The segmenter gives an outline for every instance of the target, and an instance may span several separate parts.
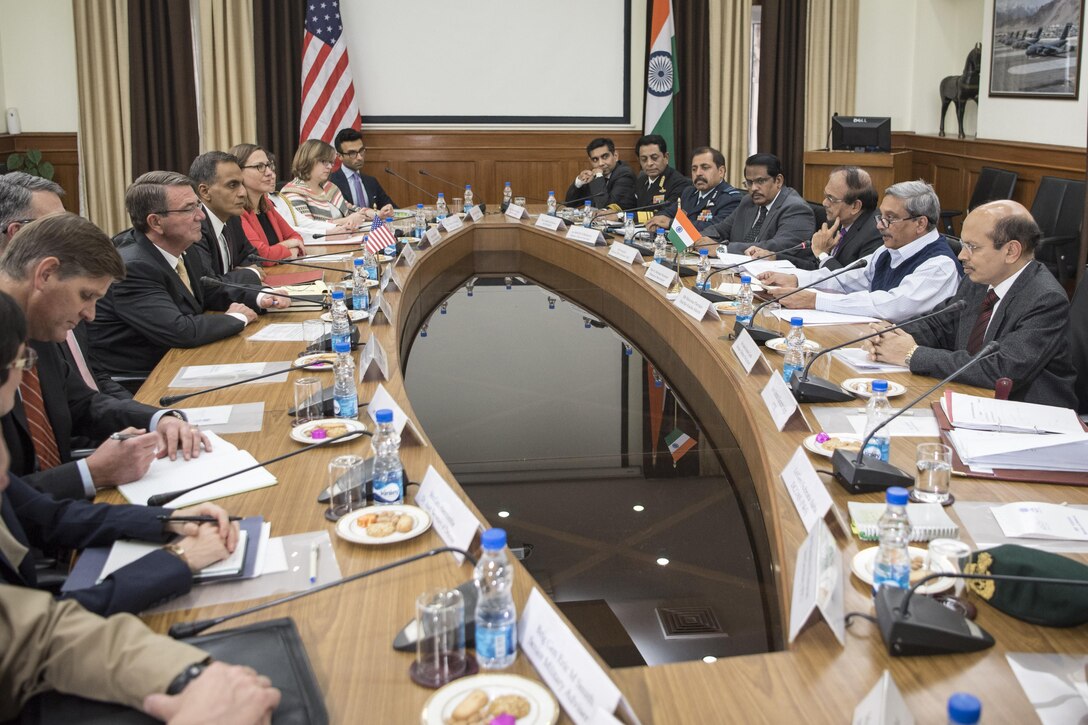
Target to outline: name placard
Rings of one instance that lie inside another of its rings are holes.
[[[415,497],[415,504],[430,514],[434,530],[448,546],[469,550],[476,533],[482,526],[472,512],[433,466],[429,466]],[[460,565],[463,561],[464,557],[456,552],[450,552]]]
[[[818,611],[831,629],[840,644],[844,645],[845,628],[842,556],[826,523],[820,519],[798,549],[792,592],[789,643],[793,642],[799,633]]]
[[[401,291],[401,284],[394,270],[395,265],[391,265],[386,268],[381,281],[380,290],[384,292],[394,292]]]
[[[618,242],[613,242],[610,246],[608,256],[618,259],[628,264],[641,263],[642,258],[637,248]]]
[[[798,447],[795,453],[781,473],[781,477],[796,509],[807,531],[811,532],[816,522],[822,520],[832,505],[831,497],[802,447]]]
[[[517,220],[529,217],[528,213],[525,207],[513,203],[509,203],[505,212],[505,216],[512,219]]]
[[[367,407],[367,411],[376,430],[377,425],[376,416],[378,410],[387,409],[392,410],[394,427],[403,440],[413,437],[418,444],[426,445],[423,438],[402,409],[385,388],[383,384],[379,383]],[[406,431],[411,435],[405,436]]]
[[[573,240],[592,245],[604,245],[604,237],[600,230],[590,227],[585,227],[577,225],[571,227],[567,230],[566,239]]]
[[[360,355],[359,370],[359,382],[374,380],[388,380],[388,360],[386,352],[372,332]]]
[[[651,262],[646,271],[645,277],[652,282],[668,289],[672,284],[676,277],[676,271],[657,262]]]
[[[393,318],[393,311],[392,306],[381,293],[376,295],[376,300],[374,305],[370,310],[370,326],[376,326],[391,323]]]
[[[484,218],[484,214],[479,205],[474,205],[466,211],[468,217],[474,222],[478,222]]]
[[[562,231],[567,228],[564,221],[561,217],[544,214],[540,214],[535,222],[535,226],[547,229],[553,231]]]
[[[678,307],[698,322],[704,319],[721,320],[720,316],[709,300],[705,298],[688,288],[684,288],[673,302],[674,306]]]
[[[456,213],[443,219],[440,225],[446,232],[452,232],[462,228],[464,224],[460,217]]]
[[[762,357],[762,353],[759,347],[751,336],[745,327],[731,345],[731,350],[742,366],[747,374],[751,374],[756,364]]]
[[[798,409],[798,405],[789,387],[780,374],[772,371],[769,381],[762,391],[761,395],[778,430],[782,431],[790,418]]]
[[[885,670],[882,676],[855,709],[853,714],[852,725],[914,725],[915,720],[889,671]]]
[[[395,266],[406,266],[410,268],[413,266],[417,258],[416,252],[409,243],[405,243],[394,265]]]
[[[428,229],[420,243],[419,247],[421,250],[439,244],[442,238],[438,226],[428,228]]]

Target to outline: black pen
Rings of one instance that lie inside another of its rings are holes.
[[[181,522],[185,523],[189,522],[200,523],[217,523],[218,519],[216,517],[204,515],[192,516],[173,516],[166,514],[161,514],[157,516],[158,520],[166,522]],[[229,516],[228,521],[241,521],[244,517],[236,516]]]

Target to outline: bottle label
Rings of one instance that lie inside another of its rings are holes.
[[[884,462],[888,462],[890,449],[888,438],[877,437],[873,437],[865,447],[863,454],[867,458],[880,460]]]
[[[475,648],[479,659],[486,661],[505,658],[515,653],[516,649],[516,627],[513,622],[507,625],[494,628],[477,627],[475,635]]]
[[[891,586],[905,589],[909,587],[910,565],[897,565],[877,562],[874,566],[873,575],[873,587],[874,595],[881,586]]]
[[[752,315],[750,314],[743,315],[738,313],[736,316],[736,322],[740,324],[745,327],[750,327],[752,320]]]
[[[357,395],[341,395],[334,396],[333,405],[335,417],[344,418],[357,419],[358,415],[358,404]]]
[[[373,484],[373,496],[375,504],[395,504],[403,502],[403,492],[402,475],[401,471],[394,471],[383,474],[380,479],[376,477]]]
[[[786,382],[790,382],[793,374],[802,370],[801,366],[789,364],[785,364],[783,368],[783,377]]]
[[[332,334],[331,337],[332,343],[334,346],[339,343],[351,343],[351,336],[350,331],[342,334]]]

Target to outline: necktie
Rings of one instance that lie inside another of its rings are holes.
[[[225,274],[231,271],[233,264],[227,244],[225,234],[225,228],[220,233],[218,239],[221,253],[222,265],[223,267],[222,272]]]
[[[179,257],[175,268],[182,282],[186,288],[192,295],[193,289],[191,285],[191,281],[186,268],[183,258]]]
[[[968,340],[967,349],[968,353],[972,355],[976,354],[982,347],[988,325],[992,316],[993,309],[999,298],[993,289],[990,289],[983,301],[977,318]]]
[[[763,206],[758,207],[758,208],[756,221],[745,236],[744,241],[745,244],[752,244],[758,236],[767,214],[767,208]]]
[[[838,238],[835,245],[832,249],[830,253],[830,257],[836,257],[842,245],[842,241],[847,231],[845,228],[841,228],[838,232]]]
[[[98,390],[97,384],[91,372],[73,331],[69,330],[66,337],[66,341],[76,365],[77,369],[87,386],[93,390]]]
[[[20,389],[25,413],[40,470],[47,470],[60,465],[61,461],[54,431],[50,421],[45,411],[40,382],[36,369],[24,370]]]
[[[358,174],[351,174],[351,183],[357,207],[368,207],[369,203],[364,189]]]

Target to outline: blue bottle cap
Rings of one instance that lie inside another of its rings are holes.
[[[381,409],[376,411],[375,418],[378,424],[391,423],[393,420],[393,412],[389,409]]]
[[[493,528],[485,531],[481,537],[481,543],[484,549],[491,550],[496,550],[501,549],[506,546],[507,538],[507,534],[505,530],[500,528]]]
[[[744,284],[750,284],[751,282],[751,277],[748,275],[742,275],[741,278],[741,283]]]
[[[587,206],[592,206],[592,201],[587,199],[584,205]]]
[[[337,300],[342,300],[344,297],[344,291],[341,289],[334,289],[331,294],[332,299]]]
[[[909,497],[908,491],[904,488],[900,487],[891,487],[886,490],[886,503],[893,505],[906,505]]]
[[[803,317],[791,317],[791,326],[798,327],[803,327]]]
[[[421,209],[425,206],[421,203],[417,203],[417,209]]]
[[[350,352],[351,347],[350,342],[342,340],[333,343],[333,351],[336,353],[346,353]]]
[[[886,393],[888,389],[888,381],[881,379],[874,379],[871,384],[871,388],[873,392],[882,392]]]
[[[708,256],[709,254],[709,249],[703,248],[699,250],[699,255],[702,256]]]
[[[470,184],[466,184],[465,187],[466,190],[470,190],[471,189],[471,185]]]
[[[661,228],[658,228],[656,232],[657,236],[664,236],[665,232],[665,230]]]
[[[444,193],[442,192],[438,192],[437,196],[441,198],[444,198]]]
[[[510,181],[506,181],[504,182],[505,186],[510,186],[511,184],[511,182]]]
[[[968,693],[955,693],[948,699],[948,718],[950,722],[965,725],[970,725],[979,722],[981,711],[981,704],[978,698]]]
[[[354,266],[359,267],[363,266],[365,262],[362,258],[355,258],[353,261]]]
[[[553,190],[548,192],[549,196],[551,196],[555,194],[555,191]]]
[[[634,219],[634,212],[626,212],[626,218],[629,219]]]

